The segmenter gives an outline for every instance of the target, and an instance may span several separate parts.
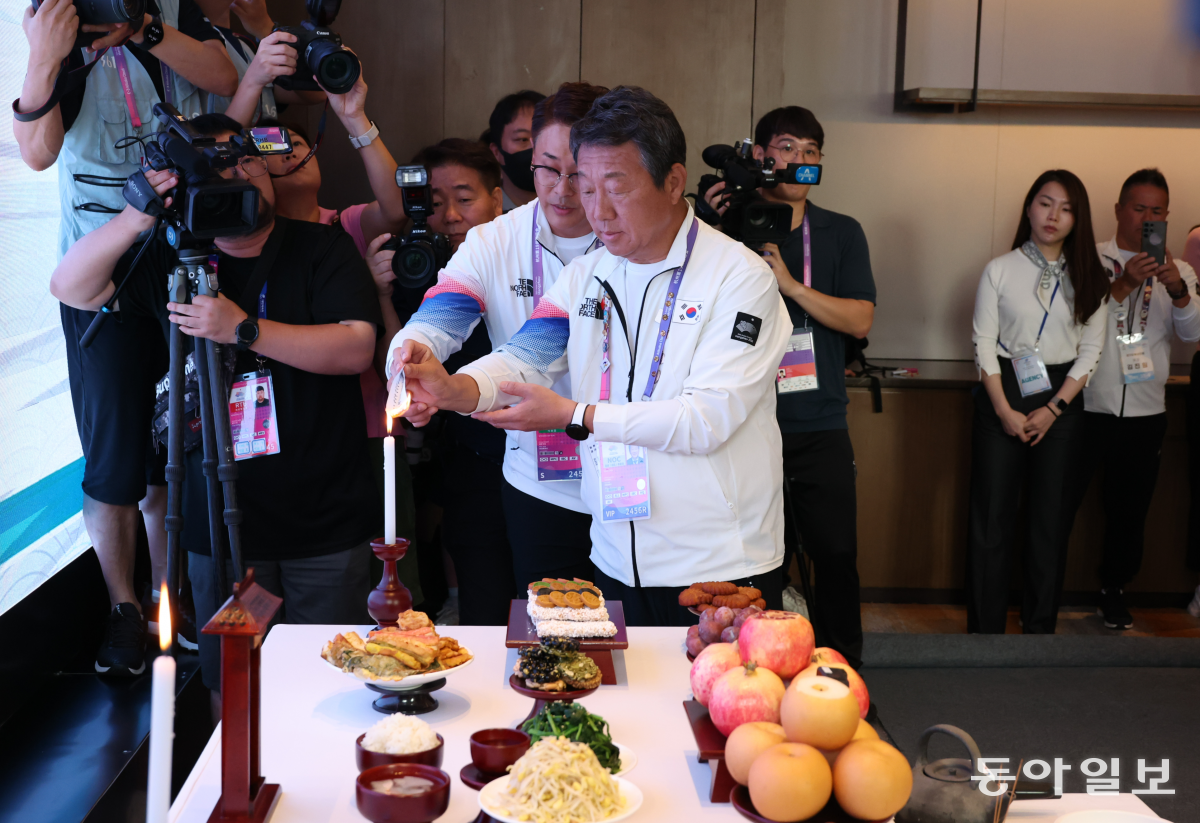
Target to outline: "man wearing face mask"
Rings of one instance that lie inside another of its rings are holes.
[[[480,138],[489,148],[502,168],[503,212],[507,212],[533,200],[536,195],[532,169],[532,120],[535,106],[546,96],[533,90],[523,90],[503,97],[496,105],[489,119],[489,130]]]
[[[577,192],[577,168],[570,149],[570,129],[608,89],[584,83],[566,83],[537,105],[531,119],[536,199],[469,233],[416,314],[392,342],[387,374],[391,377],[404,363],[432,358],[442,362],[461,347],[473,327],[482,319],[492,341],[506,341],[528,320],[541,297],[555,283],[564,266],[598,246]],[[514,575],[518,587],[547,576],[592,579],[590,513],[579,497],[579,459],[560,460],[558,443],[574,454],[574,444],[561,433],[509,432],[504,456],[502,500]],[[474,574],[458,561],[460,601],[467,603],[465,575]],[[570,377],[565,375],[554,385],[564,397],[570,394]]]

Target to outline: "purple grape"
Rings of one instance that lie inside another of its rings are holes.
[[[729,643],[735,642],[738,638],[740,630],[739,628],[732,625],[722,630],[720,637],[721,641]]]

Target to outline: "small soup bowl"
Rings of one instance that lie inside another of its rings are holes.
[[[449,802],[451,780],[448,774],[432,766],[414,763],[399,763],[373,767],[360,772],[356,781],[356,804],[360,813],[373,823],[431,823],[446,812]],[[431,781],[434,785],[425,793],[410,797],[394,795],[371,788],[373,782],[405,776],[419,777]]]
[[[470,736],[470,749],[472,761],[476,768],[485,773],[501,775],[530,748],[531,742],[529,735],[522,731],[514,729],[497,728],[478,731]]]
[[[437,734],[437,745],[431,749],[413,753],[403,754],[393,754],[376,752],[363,748],[362,743],[365,737],[365,733],[356,739],[356,762],[360,772],[372,767],[399,763],[416,763],[440,768],[443,762],[444,748],[444,740],[441,735]]]

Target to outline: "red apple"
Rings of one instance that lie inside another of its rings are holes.
[[[708,708],[713,723],[722,734],[727,736],[736,728],[744,723],[758,721],[780,723],[780,706],[785,693],[785,687],[780,677],[768,669],[758,666],[752,661],[728,670],[717,679],[712,687]]]
[[[783,611],[767,610],[744,622],[739,633],[738,644],[742,662],[753,661],[777,674],[780,678],[789,679],[809,665],[815,644],[813,628],[809,621],[799,614]]]
[[[861,676],[847,663],[814,663],[800,673],[799,677],[819,676],[818,668],[824,667],[842,670],[846,673],[850,690],[857,700],[860,711],[860,718],[865,718],[869,709],[870,701],[867,687]]]
[[[697,654],[691,668],[690,679],[693,696],[701,705],[708,706],[714,682],[730,669],[741,665],[741,660],[735,645],[730,643],[715,643],[707,646]]]
[[[815,664],[841,663],[846,665],[847,661],[842,654],[831,648],[827,647],[817,647],[811,656],[810,663]]]

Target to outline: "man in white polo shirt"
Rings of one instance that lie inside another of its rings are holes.
[[[1143,553],[1144,524],[1156,484],[1166,427],[1165,384],[1169,373],[1172,337],[1189,342],[1200,340],[1200,311],[1194,298],[1198,279],[1190,265],[1173,259],[1168,251],[1163,266],[1142,251],[1143,221],[1166,221],[1170,196],[1165,178],[1157,169],[1141,169],[1124,182],[1115,209],[1118,227],[1114,238],[1096,248],[1112,279],[1106,340],[1099,364],[1084,389],[1086,445],[1085,471],[1076,493],[1082,495],[1097,464],[1104,466],[1103,505],[1106,524],[1101,568],[1100,614],[1109,629],[1129,629],[1133,619],[1124,603],[1122,590],[1138,573]]]
[[[427,293],[420,308],[392,341],[387,371],[390,378],[400,362],[432,356],[441,363],[460,348],[482,318],[493,343],[506,342],[528,320],[542,294],[553,286],[564,266],[598,245],[579,200],[576,165],[570,151],[570,128],[607,89],[584,83],[564,83],[555,93],[537,103],[531,123],[534,143],[531,175],[538,195],[534,200],[472,230]],[[529,582],[547,577],[591,579],[590,538],[591,515],[580,499],[579,479],[581,472],[577,445],[561,432],[512,432],[508,435],[503,467],[504,479],[501,492],[516,584],[522,591]],[[569,396],[571,380],[564,373],[555,388]]]
[[[578,164],[580,196],[589,221],[605,248],[567,265],[526,323],[509,342],[450,377],[434,358],[409,360],[404,370],[415,400],[408,414],[418,426],[438,407],[475,415],[504,429],[526,431],[560,428],[582,443],[582,496],[593,516],[591,534],[595,579],[607,598],[622,601],[629,625],[686,625],[695,619],[676,601],[681,590],[694,582],[720,580],[760,588],[769,607],[780,607],[783,542],[781,437],[775,418],[774,377],[792,327],[770,268],[750,250],[697,220],[684,197],[686,144],[677,120],[667,105],[642,88],[620,87],[602,96],[571,130],[571,150]],[[550,389],[570,369],[571,399]]]

